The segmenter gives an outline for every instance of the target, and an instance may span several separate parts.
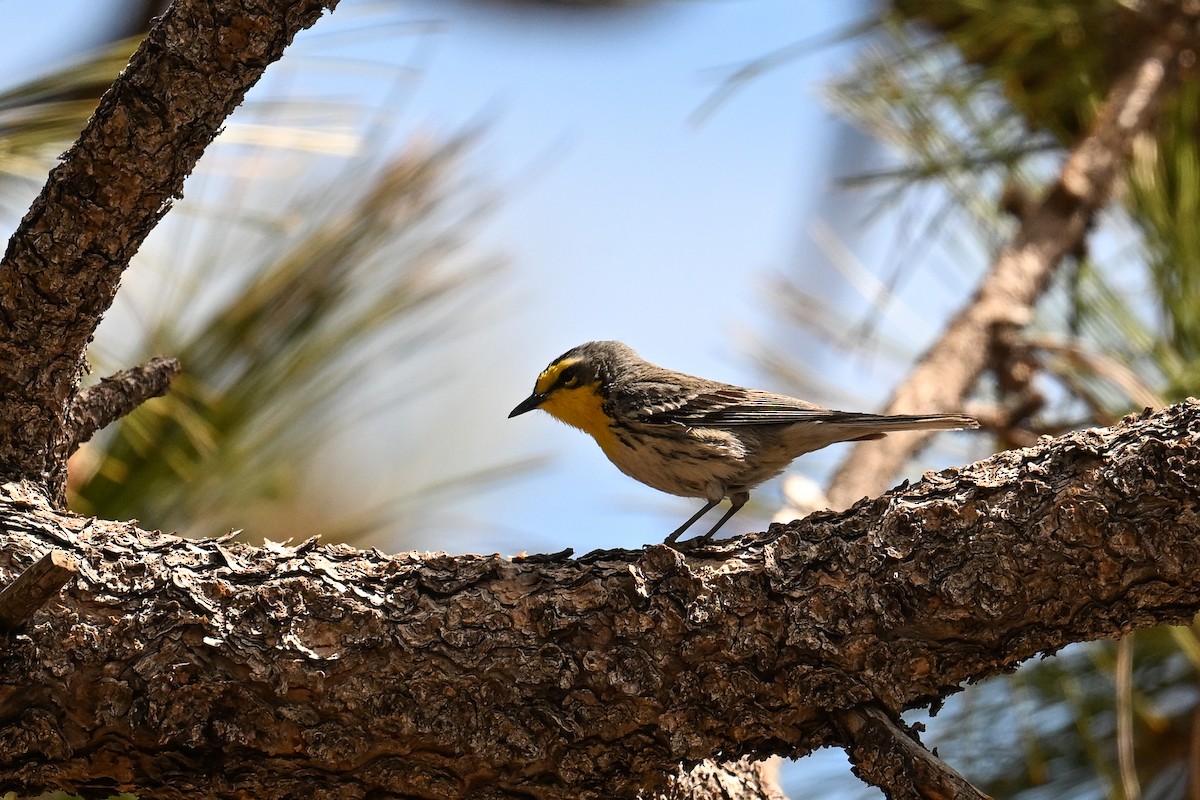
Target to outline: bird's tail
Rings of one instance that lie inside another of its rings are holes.
[[[881,438],[889,432],[920,430],[957,430],[979,428],[979,423],[974,418],[959,414],[906,415],[882,415],[862,413],[846,413],[829,422],[850,432],[856,429],[864,430],[863,435],[852,439],[856,441]]]

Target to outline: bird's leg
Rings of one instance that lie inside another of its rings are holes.
[[[709,531],[697,539],[701,540],[710,540],[717,531],[737,512],[748,502],[749,496],[749,492],[743,492],[729,496],[732,503],[731,507],[718,521]]]
[[[665,544],[670,544],[675,542],[682,533],[721,501],[718,499],[709,502],[695,514],[667,537],[664,541]]]

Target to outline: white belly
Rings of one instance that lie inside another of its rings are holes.
[[[679,428],[666,435],[652,435],[658,431],[646,432],[646,427],[636,432],[618,433],[604,450],[609,459],[624,473],[645,484],[664,492],[681,496],[720,500],[730,493],[741,489],[740,479],[746,468],[745,448],[739,439],[727,431],[716,429]]]

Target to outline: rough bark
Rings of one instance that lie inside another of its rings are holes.
[[[610,797],[665,790],[666,776],[703,759],[801,755],[823,745],[847,744],[838,711],[874,703],[889,713],[938,701],[958,688],[1075,641],[1118,636],[1140,626],[1188,622],[1200,608],[1200,405],[1191,402],[1108,429],[1089,430],[933,475],[837,514],[831,512],[684,554],[661,545],[520,563],[494,556],[388,555],[308,542],[294,548],[197,541],[61,514],[19,484],[0,488],[0,570],[15,576],[51,548],[76,557],[81,576],[54,605],[34,616],[0,662],[0,785],[24,791],[125,789],[156,797]]]
[[[269,64],[278,59],[297,32],[314,23],[337,0],[176,0],[154,27],[102,101],[75,145],[67,152],[11,238],[0,266],[0,477],[37,482],[50,497],[62,501],[67,454],[74,440],[67,416],[83,369],[84,351],[103,313],[109,308],[123,272],[142,241],[182,191],[184,181],[225,120]]]
[[[1024,217],[1013,242],[1000,253],[970,302],[959,312],[892,395],[884,414],[959,412],[993,351],[993,337],[1026,326],[1057,265],[1068,255],[1079,249],[1096,214],[1105,206],[1123,170],[1135,138],[1151,129],[1164,94],[1176,83],[1182,54],[1196,44],[1194,13],[1172,5],[1172,16],[1159,21],[1160,35],[1146,42],[1146,49],[1115,82],[1089,133],[1069,154],[1056,181]],[[883,441],[857,444],[834,474],[826,494],[835,508],[844,508],[860,498],[880,493],[933,434],[923,432],[891,436]]]

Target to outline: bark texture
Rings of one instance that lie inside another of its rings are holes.
[[[1120,635],[1140,626],[1188,622],[1200,608],[1200,405],[1188,403],[1108,429],[1088,430],[927,477],[838,514],[830,512],[684,554],[661,545],[520,563],[495,556],[385,555],[311,541],[294,548],[197,541],[61,514],[20,484],[0,487],[0,570],[16,576],[52,548],[79,561],[79,579],[9,642],[0,669],[0,785],[29,792],[55,788],[90,792],[124,789],[155,797],[522,798],[621,797],[666,790],[666,776],[704,759],[801,755],[823,745],[847,744],[838,712],[873,703],[890,713],[936,701],[961,687],[1073,642]]]
[[[1070,153],[1057,180],[1025,216],[1012,243],[1000,252],[971,301],[956,315],[935,344],[928,349],[890,399],[884,414],[955,412],[961,410],[967,396],[992,356],[995,337],[1024,327],[1033,319],[1033,310],[1060,261],[1079,249],[1096,214],[1105,206],[1125,166],[1135,137],[1150,130],[1164,94],[1174,85],[1180,69],[1181,55],[1196,45],[1195,11],[1179,6],[1161,9],[1160,35],[1147,41],[1143,52],[1114,84],[1089,133]],[[882,441],[857,444],[834,474],[826,495],[835,508],[844,508],[860,498],[880,493],[933,434],[925,432],[890,436]]]
[[[313,24],[337,0],[176,0],[154,27],[102,101],[75,145],[67,152],[11,238],[0,266],[0,478],[37,482],[49,496],[61,502],[67,454],[74,440],[68,416],[83,368],[84,351],[103,313],[109,308],[123,272],[149,232],[181,193],[184,181],[225,120],[270,63],[278,59],[297,32]]]

